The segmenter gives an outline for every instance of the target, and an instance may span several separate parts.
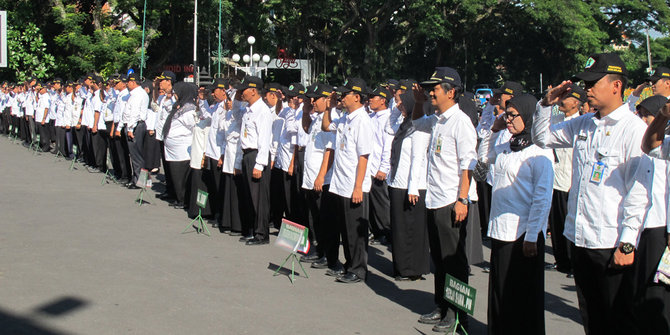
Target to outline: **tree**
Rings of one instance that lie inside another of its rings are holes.
[[[12,72],[4,70],[8,78],[14,80],[21,82],[25,80],[28,76],[33,76],[39,79],[48,79],[53,73],[55,62],[54,57],[47,51],[45,42],[39,28],[34,23],[28,23],[22,31],[13,26],[8,25],[7,39],[8,51],[8,68]]]

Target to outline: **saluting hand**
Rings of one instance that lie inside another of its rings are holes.
[[[415,83],[413,86],[413,91],[415,102],[416,104],[420,103],[424,103],[426,100],[425,92],[424,88],[420,86],[421,85]]]
[[[569,81],[564,81],[556,87],[549,90],[546,95],[541,102],[543,106],[550,106],[555,104],[559,102],[565,95],[569,90],[569,86],[573,82],[568,80]]]

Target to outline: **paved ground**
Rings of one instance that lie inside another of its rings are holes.
[[[432,334],[431,327],[416,322],[418,315],[432,310],[433,275],[420,282],[395,282],[391,276],[390,252],[385,248],[370,247],[370,273],[367,283],[349,285],[336,283],[321,270],[307,269],[309,278],[298,278],[293,286],[285,275],[273,277],[272,272],[284,259],[286,252],[273,246],[248,247],[240,244],[236,238],[216,232],[211,238],[193,233],[180,234],[189,221],[183,211],[172,209],[149,193],[150,205],[137,206],[134,202],[138,193],[112,184],[100,185],[102,175],[88,173],[84,168],[69,172],[69,162],[56,162],[51,154],[34,156],[24,148],[0,137],[0,328],[1,334],[381,334]],[[547,334],[578,334],[583,332],[577,308],[574,281],[557,272],[547,271],[546,276],[546,314]],[[469,282],[478,290],[474,318],[471,323],[471,334],[485,334],[488,274],[475,266]],[[551,255],[547,253],[546,262],[553,262]]]

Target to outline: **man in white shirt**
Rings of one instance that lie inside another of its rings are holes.
[[[124,130],[125,125],[122,121],[122,116],[125,110],[129,96],[129,91],[127,88],[125,76],[118,76],[114,81],[115,98],[114,107],[112,114],[112,125],[110,133],[112,140],[111,146],[112,162],[114,169],[114,174],[118,184],[126,186],[130,181],[132,176],[132,170],[127,142],[127,136]]]
[[[553,254],[556,262],[552,267],[558,271],[567,274],[568,277],[572,277],[572,265],[570,259],[570,250],[568,241],[563,234],[565,221],[567,213],[568,199],[568,195],[571,185],[572,159],[572,148],[558,148],[553,149],[554,157],[554,175],[552,203],[549,218]],[[587,101],[587,94],[583,89],[573,83],[569,88],[570,93],[564,97],[557,103],[556,108],[552,109],[551,125],[570,120],[580,116],[579,112],[584,103]]]
[[[373,149],[368,161],[368,172],[372,181],[370,193],[370,226],[373,238],[370,242],[371,245],[382,244],[386,245],[390,244],[391,236],[390,211],[390,204],[387,181],[386,181],[390,168],[391,144],[393,140],[393,136],[387,133],[385,128],[389,121],[390,111],[388,104],[392,96],[390,91],[382,87],[378,87],[371,92],[369,100],[370,116],[373,128]]]
[[[130,189],[134,189],[138,188],[136,184],[138,180],[140,172],[144,165],[143,147],[146,130],[146,126],[145,122],[150,99],[146,91],[140,85],[141,82],[138,74],[133,73],[127,76],[127,86],[130,92],[128,100],[122,116],[122,121],[125,125],[129,152],[132,163],[132,181],[126,186]]]
[[[246,245],[260,245],[269,243],[269,212],[270,194],[269,190],[270,178],[270,159],[271,131],[271,111],[261,98],[262,81],[259,77],[251,76],[246,76],[237,88],[238,94],[248,105],[242,119],[241,131],[239,145],[243,153],[242,162],[236,168],[241,169],[245,182],[243,187],[245,196],[243,209],[247,211],[243,228],[243,236],[240,241],[244,241]]]
[[[164,140],[162,132],[168,116],[169,115],[176,100],[173,94],[173,86],[177,79],[176,74],[170,71],[163,71],[156,79],[159,83],[159,88],[163,93],[158,99],[157,103],[158,109],[156,117],[155,132],[156,139],[159,141],[162,164],[164,170],[165,182],[165,192],[156,195],[157,198],[170,202],[175,199],[175,193],[170,173],[169,172],[169,165],[165,159]]]
[[[332,216],[333,222],[343,223],[342,232],[345,258],[344,273],[337,277],[337,282],[354,283],[365,280],[367,275],[367,252],[369,205],[369,194],[371,183],[367,168],[368,158],[372,151],[372,141],[373,133],[371,121],[366,112],[364,105],[369,91],[365,82],[359,78],[347,79],[344,84],[336,90],[341,96],[342,105],[348,114],[339,118],[336,122],[332,122],[331,111],[327,110],[324,114],[322,124],[323,131],[337,132],[333,168],[333,172],[329,192],[333,194],[333,209]]]
[[[429,80],[422,82],[421,86],[415,85],[415,106],[413,110],[412,117],[416,130],[432,134],[428,153],[428,166],[426,202],[428,231],[431,256],[436,267],[434,301],[437,307],[433,312],[421,316],[418,321],[422,323],[435,324],[433,331],[446,332],[456,331],[456,318],[466,330],[468,326],[468,316],[444,298],[445,275],[448,274],[466,283],[469,275],[465,244],[468,214],[471,175],[476,163],[476,151],[477,135],[469,117],[461,111],[457,101],[462,89],[461,79],[457,71],[449,67],[438,67]],[[430,92],[431,102],[437,113],[425,117],[423,108],[426,97],[424,89]]]
[[[48,114],[50,103],[50,97],[47,92],[47,88],[41,83],[36,83],[35,90],[37,94],[37,104],[35,110],[35,120],[38,132],[40,136],[40,143],[39,143],[41,151],[46,152],[50,151],[50,137],[48,127]]]
[[[564,234],[574,245],[572,254],[573,268],[582,319],[587,334],[602,334],[627,332],[633,327],[631,311],[632,296],[631,267],[635,258],[635,249],[644,214],[644,206],[640,206],[646,199],[646,193],[633,191],[632,187],[642,154],[640,146],[646,125],[640,119],[630,112],[622,100],[628,73],[624,63],[618,55],[613,53],[592,54],[587,61],[584,71],[576,75],[576,79],[584,81],[589,105],[599,111],[550,126],[551,106],[569,93],[570,81],[566,81],[549,91],[546,96],[538,105],[532,128],[533,142],[543,148],[573,148],[572,182]]]
[[[95,166],[89,167],[88,172],[100,172],[105,173],[107,169],[107,150],[109,135],[105,124],[104,113],[105,105],[103,102],[101,94],[104,94],[102,78],[98,76],[95,76],[92,81],[91,86],[93,93],[91,100],[91,108],[94,114],[91,130],[91,142],[95,160]]]

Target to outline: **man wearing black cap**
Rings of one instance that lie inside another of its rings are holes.
[[[660,95],[670,99],[670,69],[666,67],[658,67],[648,79],[651,84],[652,90],[655,95]]]
[[[94,115],[91,130],[91,141],[95,166],[89,168],[89,172],[106,172],[107,152],[109,134],[106,127],[104,114],[106,109],[103,100],[104,91],[102,88],[103,83],[101,77],[95,76],[92,81],[91,88],[93,95],[90,101]]]
[[[391,113],[388,107],[388,103],[391,98],[391,92],[383,87],[377,87],[371,92],[369,100],[369,107],[372,112],[370,116],[372,122],[373,132],[373,150],[368,159],[368,172],[372,181],[370,193],[370,226],[373,236],[369,244],[389,244],[391,237],[390,214],[390,203],[386,178],[390,170],[390,166],[391,144],[393,137],[385,131]]]
[[[367,273],[367,252],[369,205],[369,195],[371,184],[367,168],[368,158],[372,152],[372,142],[373,134],[372,123],[365,109],[366,96],[369,92],[365,81],[359,78],[354,78],[346,80],[344,85],[335,90],[340,93],[342,104],[347,113],[336,121],[332,122],[331,111],[325,111],[321,127],[325,131],[337,132],[333,167],[333,172],[329,192],[333,194],[333,203],[332,222],[338,222],[343,223],[342,232],[345,258],[346,262],[344,266],[345,273],[336,278],[338,282],[349,283],[355,283],[366,279]]]
[[[291,198],[289,203],[290,209],[289,211],[291,219],[305,226],[309,226],[309,220],[307,212],[306,199],[306,195],[301,187],[304,175],[304,158],[306,145],[309,140],[309,136],[302,127],[303,108],[306,89],[301,83],[292,83],[285,92],[288,98],[288,105],[293,111],[294,116],[292,123],[287,123],[287,132],[292,135],[292,142],[293,146],[291,159],[287,173],[294,179],[290,182],[291,190]],[[312,255],[306,255],[302,259],[306,261],[313,261],[317,259]],[[310,231],[310,240],[314,242],[314,235]]]
[[[170,71],[164,71],[155,79],[159,84],[159,90],[164,93],[158,97],[157,104],[159,108],[157,112],[155,131],[155,137],[159,142],[163,169],[164,171],[166,191],[156,196],[159,198],[168,201],[175,199],[175,193],[171,179],[171,175],[168,170],[170,164],[166,163],[164,145],[162,132],[164,127],[165,122],[172,109],[172,107],[176,100],[173,94],[173,86],[176,81],[176,75]]]
[[[584,328],[587,334],[629,333],[633,330],[631,304],[633,285],[630,278],[637,240],[640,232],[645,210],[640,204],[646,201],[646,192],[637,191],[631,188],[642,154],[640,146],[646,125],[640,119],[630,112],[622,100],[626,85],[628,72],[624,63],[618,55],[613,53],[592,54],[587,61],[584,71],[576,75],[575,79],[584,81],[589,104],[596,109],[597,113],[583,115],[574,119],[554,125],[550,125],[551,107],[569,93],[571,81],[565,81],[548,92],[536,111],[532,128],[533,142],[543,148],[573,148],[572,180],[564,235],[571,241],[573,270]]]
[[[556,261],[553,267],[558,271],[566,274],[572,278],[572,266],[570,258],[569,242],[563,234],[565,219],[567,214],[568,198],[568,193],[571,186],[572,164],[572,148],[557,148],[553,149],[554,155],[554,178],[552,204],[549,216],[549,224],[551,232],[552,247],[554,252],[554,257]],[[557,124],[561,122],[571,120],[580,116],[579,112],[582,106],[587,100],[586,92],[582,88],[575,84],[571,84],[569,88],[570,93],[565,95],[557,104],[558,109],[552,109],[551,124]]]
[[[38,133],[40,136],[40,149],[44,152],[50,151],[50,137],[48,127],[48,115],[50,103],[50,97],[45,86],[41,83],[38,82],[35,87],[35,90],[37,94],[36,98],[37,104],[35,110],[35,120]]]
[[[270,160],[271,130],[271,111],[261,98],[261,91],[263,87],[263,81],[258,77],[247,75],[237,87],[237,95],[248,104],[242,120],[239,144],[243,154],[241,165],[236,162],[236,168],[241,169],[245,181],[243,189],[246,205],[242,207],[247,213],[243,229],[243,236],[241,241],[245,241],[247,245],[260,245],[269,243],[269,204],[270,196],[269,192],[270,174],[269,170]]]
[[[112,121],[113,123],[112,130],[112,163],[114,167],[115,177],[120,185],[124,186],[130,182],[132,177],[132,169],[127,139],[127,132],[123,129],[125,125],[122,121],[122,117],[128,102],[129,96],[129,91],[127,87],[127,76],[124,75],[119,78],[115,85],[115,100]]]
[[[436,268],[434,301],[437,307],[433,312],[421,316],[418,321],[422,323],[435,324],[433,331],[446,332],[456,331],[457,326],[457,318],[466,330],[468,326],[468,316],[444,298],[445,276],[448,274],[466,283],[469,275],[465,244],[468,214],[471,174],[476,164],[476,153],[477,135],[469,117],[461,111],[458,102],[462,89],[461,79],[457,71],[449,67],[438,67],[429,79],[414,87],[415,102],[412,117],[416,130],[431,133],[431,139],[428,151],[428,167],[426,205],[428,210],[427,222],[431,257]],[[428,90],[436,113],[430,116],[425,116],[423,107],[426,100],[424,90]]]
[[[136,184],[139,178],[140,172],[144,165],[143,147],[146,130],[146,126],[145,122],[150,99],[146,91],[140,86],[141,80],[137,74],[133,73],[128,76],[127,81],[127,86],[129,90],[129,97],[122,116],[122,122],[125,126],[130,157],[132,162],[132,171],[133,173],[131,182],[127,186],[131,189],[137,188]]]

